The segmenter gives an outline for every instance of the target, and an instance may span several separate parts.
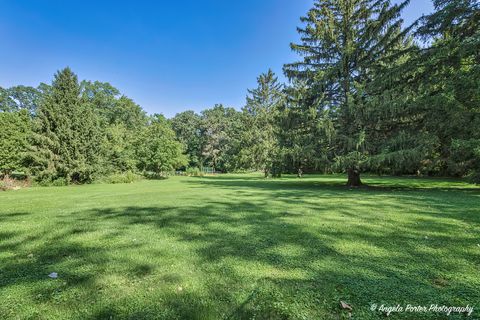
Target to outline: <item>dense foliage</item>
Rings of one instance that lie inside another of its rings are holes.
[[[266,74],[263,74],[258,77],[258,87],[248,91],[247,102],[243,110],[244,131],[243,132],[242,147],[240,155],[246,167],[262,170],[267,178],[271,174],[276,177],[281,173],[282,159],[280,144],[278,138],[281,127],[278,124],[281,108],[285,100],[285,95],[282,89],[282,85],[278,81],[278,79],[270,69]]]
[[[66,68],[56,74],[49,92],[43,95],[36,113],[33,130],[31,149],[27,156],[26,161],[34,176],[39,180],[49,182],[57,180],[61,180],[67,183],[74,182],[87,182],[92,181],[94,176],[100,170],[101,148],[101,131],[94,109],[83,103],[80,97],[80,87],[76,76],[70,69]]]
[[[183,145],[176,140],[175,133],[171,128],[166,119],[160,115],[154,115],[149,122],[139,133],[136,143],[136,157],[138,160],[138,168],[145,172],[152,172],[158,175],[169,172],[187,164],[187,157],[183,155]]]
[[[144,173],[151,171],[158,175],[167,174],[185,163],[182,144],[177,141],[175,134],[167,120],[159,116],[148,117],[142,109],[130,99],[121,95],[117,89],[106,83],[84,81],[80,83],[75,74],[67,68],[57,72],[51,85],[42,84],[39,89],[24,87],[16,87],[6,90],[2,88],[0,120],[1,128],[0,167],[5,174],[15,170],[24,170],[42,184],[51,184],[88,183],[105,176],[113,176],[123,173]]]
[[[28,139],[31,134],[31,120],[28,114],[24,109],[19,111],[9,112],[0,112],[0,161],[0,170],[3,174],[8,173],[14,170],[20,170],[23,168],[22,161],[23,154],[27,151],[28,145]]]
[[[468,176],[480,183],[480,33],[480,4],[474,0],[434,0],[435,12],[420,19],[410,26],[404,26],[401,14],[410,1],[393,4],[387,0],[315,0],[313,6],[301,20],[303,24],[299,29],[300,42],[291,45],[293,51],[300,55],[299,61],[286,64],[283,69],[290,82],[282,84],[271,70],[257,77],[257,87],[249,90],[245,105],[240,111],[220,104],[201,112],[185,111],[168,120],[160,115],[148,116],[139,105],[108,83],[80,81],[69,68],[57,72],[51,85],[41,83],[37,88],[18,86],[0,90],[0,168],[4,174],[17,170],[24,171],[43,183],[86,183],[101,177],[125,174],[163,176],[175,170],[200,173],[203,167],[222,172],[260,170],[267,176],[277,177],[286,171],[301,176],[303,172],[347,172],[349,186],[361,185],[360,173],[441,175],[448,176]]]

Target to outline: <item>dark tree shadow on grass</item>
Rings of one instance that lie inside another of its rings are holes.
[[[263,193],[270,199],[280,200],[291,203],[305,204],[306,199],[323,199],[328,200],[346,198],[350,198],[355,201],[356,206],[345,206],[351,209],[343,212],[347,214],[354,214],[362,208],[359,200],[368,201],[368,207],[380,211],[384,208],[375,205],[381,197],[400,198],[401,207],[394,203],[387,205],[389,209],[396,208],[403,211],[408,205],[416,206],[420,204],[422,208],[427,208],[422,212],[436,219],[445,218],[460,220],[469,223],[479,223],[480,207],[477,202],[480,195],[480,188],[476,187],[449,188],[436,186],[430,188],[409,186],[408,180],[417,180],[417,178],[398,178],[399,182],[393,184],[389,183],[371,185],[364,188],[348,188],[338,181],[301,179],[291,177],[286,179],[278,180],[272,179],[268,180],[256,177],[242,177],[217,176],[213,177],[198,177],[195,181],[188,180],[184,182],[195,188],[216,188],[229,190],[247,197]],[[462,195],[463,201],[459,199],[458,195]],[[430,211],[441,212],[441,215]],[[459,181],[451,179],[454,183]],[[311,207],[316,210],[319,207]],[[439,179],[430,178],[435,181]]]
[[[450,181],[454,184],[465,181],[459,179],[437,178],[397,177],[387,177],[383,181],[381,176],[367,178],[364,186],[355,188],[346,186],[346,176],[344,180],[337,175],[331,176],[325,175],[320,177],[316,176],[307,176],[300,178],[289,176],[287,178],[275,179],[265,179],[260,177],[250,176],[230,176],[214,176],[194,177],[193,184],[214,186],[239,188],[238,190],[245,188],[249,189],[282,190],[315,191],[319,190],[336,192],[348,190],[370,192],[370,191],[379,192],[414,191],[442,191],[447,192],[452,191],[464,193],[469,193],[480,196],[480,187],[472,185],[468,187],[464,186],[454,186],[450,187],[436,184],[436,182],[441,182]],[[192,180],[187,180],[186,183],[192,183]],[[427,184],[431,181],[431,185]]]
[[[433,253],[418,250],[417,245],[424,240],[409,234],[407,226],[381,232],[367,229],[355,230],[340,230],[319,229],[316,235],[302,226],[283,221],[281,216],[269,213],[267,209],[249,202],[238,202],[233,206],[228,202],[216,202],[202,207],[161,210],[157,208],[145,208],[131,207],[118,211],[100,210],[95,213],[99,218],[120,220],[120,224],[150,224],[189,243],[199,243],[199,254],[205,274],[225,271],[223,260],[233,258],[241,262],[256,264],[260,263],[285,272],[301,269],[307,274],[306,279],[296,280],[286,278],[264,277],[248,279],[230,269],[224,276],[228,283],[255,281],[257,286],[241,305],[236,307],[229,317],[236,318],[263,317],[267,318],[288,317],[305,310],[295,304],[296,299],[304,300],[313,308],[314,301],[329,301],[329,305],[334,306],[339,298],[354,301],[366,315],[369,303],[379,301],[393,302],[388,300],[394,295],[396,303],[428,303],[431,299],[448,303],[459,292],[470,298],[478,297],[477,291],[471,286],[458,284],[443,288],[435,288],[435,280],[445,272],[456,272],[456,259],[440,263]],[[392,254],[385,257],[380,257],[340,253],[331,245],[340,240],[353,243],[363,242]],[[294,258],[270,251],[283,245],[292,245],[304,249]],[[460,236],[451,236],[444,239],[436,239],[442,244],[455,240],[455,247],[471,246],[470,239]],[[217,288],[210,293],[217,299],[232,296],[226,300],[234,301],[234,294],[227,289]],[[418,226],[420,234],[428,234],[430,229],[449,228],[439,222]],[[328,260],[335,261],[333,270],[314,266]],[[467,257],[452,250],[457,259],[478,260],[478,255]],[[240,234],[231,231],[240,227],[247,231]],[[200,228],[200,232],[189,230],[192,225]],[[338,309],[332,307],[331,314],[338,314]],[[277,310],[279,303],[284,306]],[[220,223],[224,228],[216,227]]]

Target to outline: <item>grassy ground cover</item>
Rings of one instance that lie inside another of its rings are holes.
[[[260,175],[229,175],[213,177],[176,177],[159,181],[144,181],[128,184],[33,188],[0,193],[0,318],[65,319],[175,319],[231,319],[244,318],[267,319],[340,319],[349,317],[349,311],[339,308],[340,300],[352,306],[351,317],[358,319],[383,319],[385,314],[377,309],[382,305],[424,305],[473,306],[475,310],[471,318],[480,318],[480,189],[458,180],[378,177],[364,177],[369,188],[351,189],[344,187],[345,176],[308,176],[304,178],[286,177],[276,180],[263,180]],[[446,319],[446,314],[429,312],[412,314],[403,312],[389,315],[394,319]],[[464,315],[453,314],[448,319],[465,319]],[[50,272],[58,272],[58,279],[48,278]]]

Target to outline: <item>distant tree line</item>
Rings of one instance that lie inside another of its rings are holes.
[[[103,175],[125,172],[164,174],[176,169],[212,167],[217,171],[228,172],[247,170],[261,170],[266,177],[277,177],[286,172],[301,175],[305,172],[348,172],[348,186],[361,185],[360,172],[387,174],[414,174],[468,177],[480,183],[480,4],[474,0],[434,0],[435,13],[420,19],[410,26],[404,26],[401,13],[409,1],[394,5],[386,0],[317,0],[302,20],[303,26],[299,28],[300,42],[290,46],[302,59],[284,66],[284,72],[290,81],[284,85],[271,70],[257,78],[258,86],[248,91],[245,107],[240,110],[217,105],[198,114],[193,111],[185,111],[168,120],[160,115],[148,116],[138,105],[107,83],[79,81],[69,68],[57,73],[51,85],[42,84],[37,88],[19,86],[0,90],[0,169],[6,173],[15,170],[25,171],[40,181],[74,183],[90,182]]]
[[[76,75],[68,67],[56,74],[51,85],[42,84],[37,89],[26,87],[16,87],[0,90],[0,125],[1,129],[0,168],[5,175],[15,170],[24,171],[33,176],[38,182],[47,184],[52,183],[66,184],[73,183],[88,183],[100,177],[115,173],[133,172],[161,175],[186,164],[186,157],[181,143],[177,141],[175,134],[166,118],[160,115],[148,116],[138,105],[107,83],[85,81],[79,82]]]

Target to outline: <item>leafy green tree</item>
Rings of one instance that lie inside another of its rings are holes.
[[[452,142],[452,156],[450,160],[463,167],[467,168],[467,173],[475,184],[480,184],[480,139],[477,134],[476,137],[469,139],[454,139]],[[463,171],[462,174],[466,174]],[[478,120],[477,123],[480,123]]]
[[[204,163],[211,166],[216,170],[223,171],[232,171],[238,167],[237,159],[236,155],[238,154],[240,147],[242,125],[241,118],[241,113],[232,108],[226,108],[222,105],[215,105],[213,108],[202,111],[202,132],[203,142],[202,155],[204,159]]]
[[[114,87],[109,83],[94,81],[95,82],[85,80],[80,83],[80,87],[81,97],[84,103],[89,104],[91,108],[93,108],[99,116],[103,123],[103,125],[108,125],[114,123],[111,115],[115,113],[115,109],[117,101],[120,96],[120,93],[118,89]]]
[[[434,13],[422,18],[422,24],[418,31],[418,35],[428,37],[439,37],[445,40],[463,41],[470,38],[471,42],[464,43],[467,48],[461,48],[474,53],[472,50],[476,52],[477,58],[479,54],[475,49],[479,39],[475,39],[479,32],[478,24],[480,21],[480,3],[476,0],[432,0],[435,8]]]
[[[103,134],[102,171],[103,174],[115,173],[135,170],[137,161],[135,157],[135,151],[134,144],[136,135],[147,124],[147,118],[145,112],[134,101],[123,95],[121,95],[120,91],[108,83],[100,82],[82,81],[81,86],[81,95],[82,103],[95,112],[99,117]]]
[[[435,1],[436,10],[432,15],[425,17],[417,33],[428,40],[423,47],[412,45],[389,61],[384,60],[382,65],[372,69],[372,79],[362,89],[365,94],[354,121],[361,123],[365,134],[364,145],[369,155],[364,167],[369,170],[381,173],[400,174],[411,173],[453,175],[462,176],[477,167],[478,161],[476,157],[478,133],[472,129],[479,125],[478,110],[478,102],[479,72],[474,59],[478,59],[478,37],[473,30],[475,10],[471,1],[443,1]]]
[[[480,125],[478,107],[480,99],[478,89],[480,82],[478,64],[479,31],[473,27],[478,19],[478,5],[471,1],[434,1],[436,11],[423,19],[417,34],[428,40],[423,47],[412,46],[406,55],[376,71],[375,81],[369,84],[370,90],[377,93],[371,94],[367,104],[371,108],[362,114],[370,116],[370,142],[375,141],[375,156],[370,157],[370,168],[377,171],[397,174],[412,173],[463,176],[470,172],[474,177],[478,161],[475,150],[480,136],[474,128]]]
[[[146,125],[148,119],[145,111],[137,104],[131,99],[123,95],[117,100],[115,108],[110,117],[110,123],[122,123],[130,130],[136,130]]]
[[[56,73],[51,88],[41,99],[35,121],[32,148],[25,159],[37,180],[49,182],[62,178],[66,183],[79,183],[91,181],[100,170],[101,156],[101,140],[102,134],[99,128],[99,121],[94,111],[87,105],[83,104],[80,95],[80,87],[76,76],[68,67]]]
[[[167,174],[171,171],[186,165],[188,161],[187,157],[183,153],[183,145],[176,140],[175,133],[167,120],[164,116],[156,114],[152,116],[148,124],[139,134],[137,142],[136,156],[138,160],[138,166],[141,171],[146,172],[153,172],[158,175]]]
[[[34,114],[38,106],[39,100],[41,96],[41,91],[32,87],[24,86],[20,85],[5,89],[0,87],[0,111],[16,111],[24,109],[28,111],[29,113]]]
[[[93,108],[99,116],[105,126],[116,124],[123,124],[130,130],[138,129],[146,124],[147,118],[145,113],[139,105],[129,98],[121,94],[119,90],[114,87],[110,84],[101,82],[82,81],[81,86],[81,92],[82,100]]]
[[[281,172],[281,168],[278,168],[282,161],[280,153],[279,136],[279,110],[282,106],[285,100],[282,86],[273,72],[270,69],[268,72],[260,75],[257,80],[258,87],[248,91],[247,101],[246,105],[243,109],[243,121],[242,148],[241,153],[248,168],[262,169],[266,178],[271,174],[277,175]]]
[[[135,156],[135,152],[136,134],[143,129],[134,130],[129,130],[126,125],[122,123],[112,124],[105,129],[104,146],[104,162],[103,166],[105,173],[113,173],[132,172],[136,171],[137,160]]]
[[[0,112],[0,172],[7,174],[14,170],[23,170],[23,154],[27,151],[28,143],[28,139],[31,134],[32,121],[27,110],[23,110],[10,112]]]
[[[363,98],[362,86],[369,81],[374,67],[397,52],[404,45],[407,29],[402,31],[401,11],[409,1],[404,1],[398,5],[392,5],[386,0],[316,0],[313,8],[301,20],[306,26],[298,29],[301,36],[301,44],[291,44],[292,49],[303,57],[302,61],[285,65],[284,70],[289,78],[304,80],[318,95],[317,99],[329,109],[335,125],[336,133],[336,159],[338,166],[348,172],[348,185],[357,186],[361,184],[360,173],[363,164],[367,159],[368,154],[365,149],[365,130],[357,120],[357,114]]]
[[[9,95],[8,89],[7,89],[0,87],[0,112],[10,112],[15,110],[16,108],[16,106],[14,102]]]
[[[200,167],[203,165],[202,160],[202,149],[203,145],[202,126],[202,118],[193,111],[188,110],[177,114],[171,120],[172,127],[176,134],[177,138],[182,144],[186,146],[186,150],[185,151],[189,159],[189,166],[194,167]]]

